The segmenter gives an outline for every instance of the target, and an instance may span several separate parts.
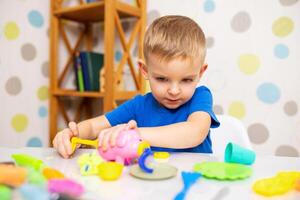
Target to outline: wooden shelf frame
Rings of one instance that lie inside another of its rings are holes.
[[[99,1],[101,2],[96,2],[92,3],[77,5],[79,6],[66,7],[62,7],[54,12],[54,16],[55,15],[60,18],[78,22],[86,23],[87,22],[95,22],[104,21],[105,11],[105,1]],[[136,17],[140,18],[142,14],[141,9],[138,8],[118,1],[116,2],[115,3],[115,10],[119,13],[121,18]]]
[[[117,0],[102,0],[91,3],[86,3],[82,0],[79,0],[77,5],[69,7],[63,7],[64,0],[51,0],[50,15],[50,83],[49,92],[50,100],[49,123],[50,135],[49,139],[50,145],[58,130],[57,121],[59,114],[61,114],[66,123],[73,120],[78,122],[84,109],[87,116],[91,113],[89,102],[92,98],[103,98],[103,112],[106,112],[116,107],[116,100],[127,100],[140,93],[144,93],[145,87],[145,83],[140,72],[136,72],[134,64],[130,52],[135,40],[137,39],[138,49],[138,56],[143,59],[142,45],[146,24],[146,0],[136,0],[137,7]],[[104,91],[87,91],[81,92],[63,88],[62,85],[68,74],[72,65],[74,56],[80,46],[85,43],[86,49],[90,51],[93,49],[93,36],[92,27],[94,22],[103,22],[104,24],[104,77]],[[63,20],[68,20],[82,24],[84,28],[79,34],[74,46],[72,47],[65,31]],[[123,78],[122,74],[126,63],[128,65],[135,84],[136,90],[132,91],[122,91],[118,90],[117,84],[121,82]],[[76,109],[76,115],[72,118],[68,116],[61,99],[64,97],[78,97],[82,100]],[[60,73],[59,71],[58,61],[59,49],[59,38],[61,38],[66,47],[69,56]],[[122,27],[121,20],[126,18],[136,18],[135,24],[128,41],[126,40],[125,33]],[[114,63],[115,36],[118,32],[123,49],[123,56],[118,64]],[[118,67],[115,71],[114,66]]]
[[[82,92],[74,90],[66,89],[57,89],[54,93],[53,91],[53,95],[58,96],[69,96],[78,97],[97,98],[101,98],[105,96],[105,93],[103,92]],[[116,91],[114,97],[115,95],[115,101],[120,100],[124,100],[129,99],[141,93],[138,91]]]

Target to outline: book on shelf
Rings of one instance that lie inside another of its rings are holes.
[[[90,79],[89,74],[88,63],[86,55],[84,52],[80,52],[79,55],[81,63],[82,69],[83,78],[84,86],[84,90],[87,91],[91,91]]]
[[[103,61],[104,57],[103,54],[98,53],[94,52],[83,51],[79,52],[79,56],[77,53],[77,61],[80,61],[80,63],[82,74],[82,79],[84,91],[100,91],[100,71],[103,66]],[[78,81],[78,86],[79,84],[79,78]],[[78,74],[78,70],[76,73]],[[77,65],[78,67],[78,62]],[[78,90],[81,91],[83,90]]]
[[[99,1],[100,0],[86,0],[86,3],[91,3]]]
[[[75,74],[76,88],[79,91],[84,91],[84,86],[82,70],[81,60],[80,59],[79,54],[74,57],[74,70]]]

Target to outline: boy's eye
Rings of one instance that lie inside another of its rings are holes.
[[[189,83],[187,82],[193,82],[193,79],[183,79],[183,82]]]
[[[156,80],[161,82],[165,82],[169,79],[162,77],[157,77]]]

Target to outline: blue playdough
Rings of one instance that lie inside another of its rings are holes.
[[[50,199],[50,195],[46,189],[47,188],[41,187],[43,186],[38,186],[30,184],[24,184],[26,185],[22,185],[19,190],[24,200],[48,200]]]
[[[148,156],[153,154],[152,153],[152,152],[150,148],[146,148],[145,150],[140,157],[138,161],[139,166],[144,172],[149,173],[153,173],[153,169],[149,168],[145,165],[145,162]]]

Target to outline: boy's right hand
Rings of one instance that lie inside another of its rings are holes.
[[[136,129],[137,131],[137,124],[135,120],[131,120],[126,124],[121,124],[105,129],[101,131],[98,137],[98,147],[102,149],[103,152],[107,151],[108,147],[109,146],[113,147],[116,145],[118,136],[122,130],[127,130]]]
[[[71,139],[73,137],[78,137],[79,135],[79,133],[77,125],[75,122],[71,122],[68,124],[68,128],[66,128],[63,130],[57,133],[53,141],[53,145],[54,147],[63,158],[70,158],[68,157],[72,154]]]

